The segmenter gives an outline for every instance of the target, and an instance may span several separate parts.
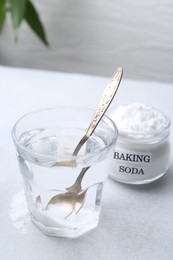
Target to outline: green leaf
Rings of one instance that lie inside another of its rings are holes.
[[[0,32],[1,32],[5,21],[6,15],[6,0],[0,0]]]
[[[26,7],[27,0],[10,0],[11,7],[10,12],[11,10],[11,16],[14,30],[16,31],[19,27],[25,15]]]
[[[27,0],[25,16],[25,18],[27,22],[32,29],[36,34],[44,43],[44,44],[48,46],[49,45],[44,31],[44,28],[39,18],[39,16],[35,8],[31,2],[29,1],[31,0]]]

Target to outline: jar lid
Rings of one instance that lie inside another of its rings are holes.
[[[169,135],[170,131],[171,120],[164,114],[159,110],[151,106],[139,103],[133,103],[131,104],[117,107],[110,110],[108,115],[114,122],[117,126],[119,131],[119,135],[118,142],[122,142],[126,141],[136,143],[155,143],[161,141]]]

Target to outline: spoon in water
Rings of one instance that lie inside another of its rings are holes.
[[[97,108],[93,118],[85,134],[79,142],[76,147],[73,153],[73,157],[77,155],[81,148],[92,134],[100,121],[104,115],[111,103],[118,89],[122,77],[123,71],[121,67],[120,67],[118,68],[117,68],[104,92],[100,102]],[[64,218],[66,218],[71,215],[75,209],[76,215],[84,205],[87,190],[86,188],[83,192],[81,183],[84,176],[87,170],[88,171],[90,167],[90,166],[83,168],[77,178],[74,184],[70,187],[66,188],[67,192],[56,195],[50,199],[50,200],[47,205],[46,210],[51,205],[59,204],[61,203],[65,203],[69,204],[70,208],[71,208],[69,214]],[[74,160],[70,160],[72,161],[64,162],[58,162],[53,165],[55,166],[65,166],[72,167],[76,166],[76,161]],[[40,196],[38,196],[39,200],[41,202],[40,200]]]

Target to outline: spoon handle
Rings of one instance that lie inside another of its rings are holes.
[[[100,102],[98,106],[91,122],[85,134],[76,147],[73,153],[74,156],[77,155],[82,146],[92,134],[100,121],[111,103],[118,89],[123,73],[123,69],[120,67],[118,67],[114,73],[111,80],[110,81],[104,92]]]

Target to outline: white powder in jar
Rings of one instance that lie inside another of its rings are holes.
[[[119,134],[113,157],[110,176],[117,181],[132,184],[142,184],[151,182],[163,176],[169,167],[170,145],[169,141],[170,127],[170,119],[160,111],[150,106],[138,103],[134,103],[126,106],[120,106],[110,112],[109,116],[117,126],[119,131]]]
[[[123,135],[130,136],[134,138],[149,138],[154,136],[162,131],[168,125],[168,121],[166,117],[159,111],[150,106],[148,106],[144,104],[136,103],[132,103],[132,104],[125,106],[119,106],[111,115],[112,120],[115,122],[118,128],[120,133]]]

